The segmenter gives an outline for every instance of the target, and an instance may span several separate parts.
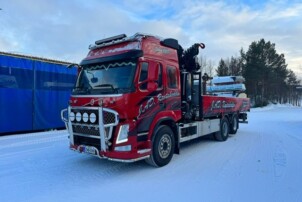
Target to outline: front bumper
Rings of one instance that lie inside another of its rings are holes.
[[[82,153],[84,153],[97,157],[101,159],[105,159],[113,161],[129,163],[134,162],[145,159],[149,158],[151,153],[151,149],[138,150],[137,153],[131,152],[108,152],[104,153],[97,149],[97,148],[85,145],[70,145],[70,149],[77,152]]]

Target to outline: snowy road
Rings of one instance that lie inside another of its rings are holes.
[[[153,168],[142,162],[127,164],[113,162],[73,152],[68,149],[67,131],[58,131],[42,133],[0,137],[0,201],[121,201],[254,201],[302,201],[302,108],[282,106],[274,106],[263,109],[256,109],[249,113],[249,124],[241,125],[237,135],[231,137],[225,142],[216,142],[210,137],[200,139],[181,145],[181,155],[175,155],[172,160],[167,166],[160,168]]]

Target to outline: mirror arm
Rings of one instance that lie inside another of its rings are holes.
[[[75,67],[81,69],[79,68],[83,68],[78,64],[74,63],[75,64],[71,64],[67,65],[68,70],[69,69]]]
[[[144,84],[149,82],[151,80],[147,80],[140,82],[135,85],[137,87],[138,87]]]

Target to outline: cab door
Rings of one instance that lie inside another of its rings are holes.
[[[137,118],[138,122],[138,133],[143,133],[148,131],[153,120],[157,113],[165,109],[165,104],[157,99],[164,94],[163,81],[163,71],[162,64],[159,62],[149,60],[145,60],[140,62],[139,69],[139,73],[137,89],[138,93],[137,94],[139,99],[137,104],[138,108],[138,114]]]

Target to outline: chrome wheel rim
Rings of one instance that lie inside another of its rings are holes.
[[[158,150],[160,157],[164,159],[168,157],[170,155],[172,147],[172,142],[171,138],[168,134],[164,134],[161,138],[159,142],[159,145]]]

